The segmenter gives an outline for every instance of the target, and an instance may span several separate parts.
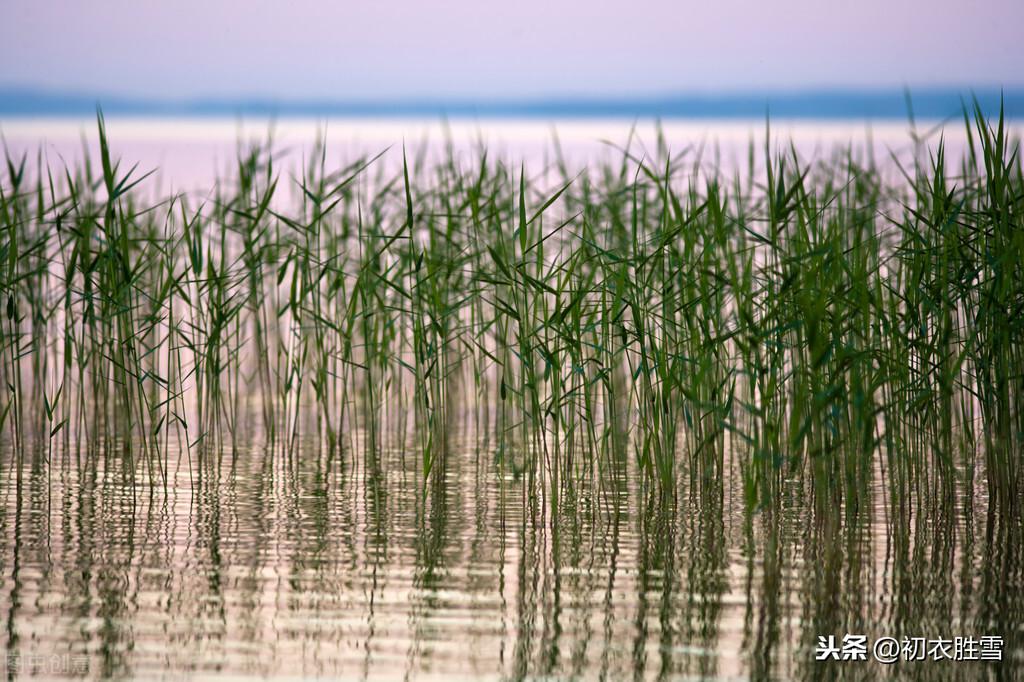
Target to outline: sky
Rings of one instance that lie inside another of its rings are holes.
[[[795,90],[821,88],[1021,87],[1024,79],[1024,0],[531,0],[492,2],[485,0],[363,0],[356,2],[297,0],[202,1],[198,0],[0,0],[0,84],[86,93],[176,98],[265,96],[283,98],[516,97]]]

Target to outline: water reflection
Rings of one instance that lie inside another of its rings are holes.
[[[919,517],[891,502],[886,475],[868,472],[860,508],[812,497],[805,481],[783,481],[782,507],[747,513],[727,455],[716,479],[695,461],[676,502],[668,505],[640,486],[630,458],[613,456],[603,474],[560,483],[555,505],[550,490],[502,468],[493,455],[494,442],[466,433],[437,464],[444,469],[425,486],[400,449],[377,446],[329,455],[300,445],[292,455],[259,446],[189,462],[186,456],[170,459],[167,488],[126,484],[121,460],[102,451],[66,455],[4,456],[0,511],[6,677],[180,677],[185,674],[274,677],[383,678],[814,679],[870,679],[886,672],[913,679],[1012,678],[1020,658],[1024,599],[1019,521],[994,512],[968,479]],[[822,663],[813,660],[819,634],[938,637],[1000,635],[1005,639],[1004,663],[904,662],[891,668],[868,662]]]

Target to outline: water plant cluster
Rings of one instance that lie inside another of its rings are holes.
[[[952,159],[941,142],[920,145],[910,164],[845,148],[812,161],[771,137],[763,149],[751,147],[747,169],[725,174],[691,147],[673,151],[662,137],[652,150],[633,142],[616,150],[617,161],[573,170],[555,147],[542,169],[509,164],[484,150],[392,149],[333,169],[320,143],[293,173],[282,167],[271,142],[240,146],[235,172],[205,193],[150,198],[148,173],[113,156],[102,116],[98,118],[99,156],[70,165],[8,154],[0,192],[0,439],[20,456],[115,458],[132,481],[160,490],[174,451],[198,461],[224,457],[255,438],[286,456],[314,456],[295,445],[314,441],[316,456],[339,459],[399,447],[404,467],[428,483],[440,481],[458,433],[487,434],[496,472],[523,478],[552,505],[582,483],[616,476],[624,459],[660,504],[679,498],[687,486],[719,486],[727,468],[740,472],[743,496],[750,510],[777,506],[794,479],[819,503],[855,513],[873,476],[882,476],[899,519],[920,508],[951,505],[959,481],[982,481],[992,507],[1019,517],[1024,429],[1024,184],[1019,149],[1002,118],[989,120],[978,110],[965,112],[966,150]]]

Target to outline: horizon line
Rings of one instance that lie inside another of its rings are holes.
[[[0,116],[14,118],[49,116],[61,118],[93,115],[101,108],[105,115],[150,117],[171,116],[194,118],[252,115],[286,118],[315,116],[400,118],[407,117],[482,118],[514,117],[521,118],[600,118],[605,117],[691,119],[723,118],[828,119],[943,119],[961,116],[974,102],[987,116],[998,115],[1001,108],[1009,120],[1024,117],[1024,86],[1015,88],[942,86],[919,88],[868,88],[812,87],[796,89],[742,89],[716,92],[691,90],[639,95],[578,94],[502,97],[416,96],[341,98],[321,97],[286,98],[262,95],[242,96],[205,96],[170,98],[105,94],[0,84]]]

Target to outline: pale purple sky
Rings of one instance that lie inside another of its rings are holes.
[[[304,0],[207,1],[195,0],[3,0],[0,10],[0,85],[26,85],[101,93],[169,96],[375,97],[432,96],[506,97],[559,94],[622,94],[819,87],[1024,86],[1024,0],[617,0],[445,0],[332,2]]]

